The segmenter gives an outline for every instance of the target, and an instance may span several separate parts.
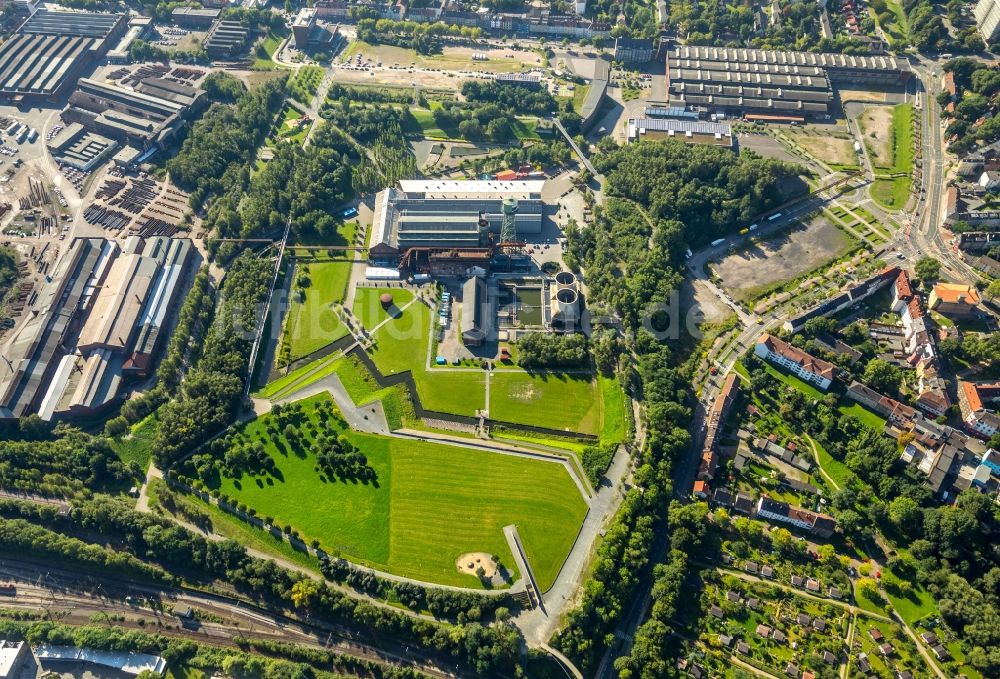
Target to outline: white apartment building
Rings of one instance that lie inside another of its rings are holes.
[[[989,44],[995,41],[1000,35],[1000,0],[979,0],[976,5],[974,10],[974,14],[979,31],[984,41]]]
[[[836,369],[834,365],[826,361],[814,357],[807,353],[768,333],[764,333],[759,338],[754,349],[755,355],[774,364],[781,366],[801,379],[815,385],[824,392],[829,388],[836,373]]]

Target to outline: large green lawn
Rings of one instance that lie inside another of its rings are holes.
[[[394,374],[410,370],[413,376],[421,402],[426,409],[465,416],[474,416],[476,411],[485,407],[485,375],[479,371],[428,370],[426,365],[432,312],[425,304],[418,302],[409,305],[373,335],[376,344],[373,359],[382,374]],[[378,304],[374,310],[369,301],[363,298],[355,306],[355,314],[364,319],[366,327],[372,327],[385,317]],[[396,290],[392,292],[399,306],[405,305],[408,292]],[[386,291],[375,289],[379,293]]]
[[[631,429],[628,420],[632,416],[632,412],[627,406],[627,398],[616,378],[599,375],[598,381],[602,395],[602,418],[600,435],[603,442],[622,442],[626,440]]]
[[[401,313],[405,314],[407,310],[401,309],[412,301],[414,296],[411,291],[404,289],[368,288],[358,287],[355,292],[355,298],[352,312],[362,325],[370,330],[374,328],[381,322]],[[393,299],[392,306],[388,309],[383,308],[380,302],[380,296],[389,293]],[[405,320],[400,316],[401,323],[395,324],[397,328],[404,327],[408,330],[413,327],[412,324],[401,322]]]
[[[610,440],[624,440],[626,427],[625,405],[620,388],[613,379],[601,383],[589,376],[530,374],[517,370],[502,370],[493,372],[488,404],[486,402],[485,373],[479,370],[461,370],[445,367],[427,367],[430,325],[435,313],[422,302],[408,304],[413,294],[403,290],[392,290],[396,315],[373,334],[375,345],[373,359],[382,374],[394,374],[410,370],[422,404],[426,409],[471,417],[488,405],[491,418],[514,424],[531,425],[598,436],[605,430]],[[378,297],[387,289],[358,289],[353,313],[369,330],[390,317],[378,302]]]
[[[902,209],[909,197],[912,184],[910,177],[878,178],[873,181],[870,191],[874,201],[887,209],[895,210]]]
[[[589,376],[543,374],[535,375],[520,372],[500,371],[492,374],[490,390],[490,418],[501,421],[546,427],[552,429],[596,435],[600,433],[603,399],[596,381]]]
[[[304,290],[304,299],[300,300],[294,290],[291,296],[292,300],[289,310],[284,341],[290,349],[289,360],[296,360],[315,352],[347,334],[347,329],[333,309],[333,304],[344,300],[352,264],[349,260],[301,262],[296,270],[296,276],[306,274],[311,282]]]
[[[278,478],[261,481],[250,477],[221,479],[220,491],[256,509],[260,516],[272,516],[279,525],[291,524],[307,542],[316,539],[325,550],[368,565],[425,581],[475,587],[478,580],[458,572],[454,562],[463,553],[479,551],[500,555],[502,563],[512,570],[516,569],[502,532],[503,525],[516,524],[541,587],[550,587],[573,542],[587,508],[578,489],[562,465],[445,445],[344,431],[345,435],[366,455],[377,476],[377,484],[321,480],[314,454],[309,449],[313,434],[302,426],[303,442],[293,451],[282,436],[276,446],[266,434],[268,415],[246,424],[242,431],[246,439],[261,440],[279,468]],[[323,394],[302,402],[311,421],[318,422],[317,402],[329,398]]]

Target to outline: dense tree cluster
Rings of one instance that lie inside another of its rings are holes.
[[[197,361],[204,334],[210,326],[215,299],[215,289],[207,268],[203,268],[196,276],[178,315],[177,323],[157,372],[158,386],[168,393],[172,393],[179,385],[187,365]]]
[[[981,333],[968,332],[956,338],[946,338],[939,343],[939,348],[942,354],[952,360],[958,359],[959,363],[967,363],[977,367],[984,376],[995,375],[1000,371],[1000,333],[995,332]]]
[[[374,679],[417,679],[426,676],[414,670],[382,664],[326,650],[296,646],[280,642],[246,639],[241,649],[198,644],[187,639],[127,630],[114,626],[71,626],[49,621],[13,620],[0,620],[0,634],[4,639],[25,640],[34,646],[44,644],[89,648],[119,652],[135,652],[161,655],[170,665],[196,669],[208,675],[240,676],[250,679],[327,679],[336,676],[356,676]],[[138,674],[139,679],[151,679],[146,671]]]
[[[16,253],[13,249],[5,247],[0,247],[0,307],[8,294],[12,288],[17,276],[17,257]]]
[[[928,0],[902,0],[902,8],[906,14],[910,41],[918,50],[950,51],[961,52],[975,52],[983,49],[984,43],[974,27],[958,30],[956,37],[952,38],[941,14],[936,11],[935,4]],[[882,9],[886,8],[883,0],[875,0],[882,3]]]
[[[514,147],[505,152],[502,158],[503,166],[509,168],[517,168],[526,164],[543,168],[556,166],[565,164],[572,158],[573,154],[572,150],[562,137],[551,141],[534,143],[524,147]]]
[[[581,263],[586,269],[591,296],[615,309],[632,329],[644,326],[657,332],[670,330],[666,311],[681,279],[678,266],[686,248],[704,244],[749,223],[755,216],[782,203],[780,186],[783,179],[795,175],[796,169],[787,164],[746,154],[737,156],[727,150],[706,145],[688,145],[672,141],[634,144],[595,157],[595,166],[607,176],[606,192],[609,197],[603,210],[597,209],[598,228],[579,229],[571,225],[566,231],[571,262]],[[687,331],[676,327],[681,321],[673,318],[674,330]]]
[[[330,125],[342,130],[368,151],[352,169],[351,184],[356,193],[368,193],[396,183],[399,179],[416,177],[418,173],[416,161],[408,145],[404,131],[407,127],[406,118],[410,115],[405,110],[394,106],[379,105],[371,106],[355,106],[346,97],[339,100],[328,100],[320,113],[329,120]]]
[[[746,155],[736,156],[726,150],[657,141],[608,150],[594,159],[606,179],[607,198],[605,207],[595,209],[595,221],[585,230],[568,228],[570,262],[585,269],[590,290],[590,308],[605,306],[619,315],[629,342],[619,360],[614,357],[622,348],[609,344],[600,363],[619,364],[625,385],[645,404],[646,444],[638,456],[634,490],[629,492],[596,555],[594,573],[585,585],[580,605],[567,615],[567,625],[555,641],[588,674],[613,640],[614,627],[630,603],[641,574],[648,567],[658,531],[663,531],[674,463],[690,446],[690,368],[674,350],[671,339],[681,339],[680,347],[690,346],[677,319],[670,319],[671,297],[682,281],[681,270],[685,248],[713,239],[780,203],[778,182],[796,172],[791,166]],[[669,584],[688,566],[671,558],[666,569],[658,568],[656,576],[665,611],[670,607]],[[656,634],[653,624],[647,631],[652,642],[642,642],[652,657]]]
[[[71,518],[75,525],[117,539],[125,551],[135,557],[164,565],[173,571],[198,573],[228,582],[244,593],[268,602],[306,609],[323,619],[347,622],[371,634],[385,635],[450,654],[468,663],[478,673],[485,676],[512,672],[518,658],[519,638],[516,629],[502,622],[487,626],[477,623],[458,626],[429,622],[352,598],[322,582],[313,581],[298,573],[281,568],[272,561],[258,559],[247,554],[244,547],[232,540],[218,542],[206,540],[167,519],[135,510],[123,502],[103,497],[75,508]],[[309,587],[295,586],[300,582],[307,582]],[[292,601],[296,591],[299,599]]]
[[[496,104],[502,111],[527,115],[545,116],[557,109],[557,103],[552,95],[545,88],[534,90],[522,85],[508,83],[496,80],[465,80],[460,91],[467,101],[474,104]]]
[[[494,81],[470,81],[463,84],[462,93],[467,98],[465,102],[447,101],[433,111],[434,121],[441,129],[454,132],[468,140],[514,141],[517,137],[511,122],[517,115],[534,114],[542,117],[558,110],[557,101],[545,90],[533,91],[522,86]]]
[[[606,442],[595,445],[586,446],[580,456],[580,461],[592,486],[597,487],[608,468],[618,447],[617,442]]]
[[[224,71],[214,71],[205,77],[201,85],[207,96],[211,101],[222,103],[234,103],[246,90],[241,81],[231,76]]]
[[[407,110],[396,106],[372,105],[358,104],[352,101],[348,94],[344,94],[336,100],[331,96],[321,109],[321,115],[352,137],[357,142],[367,144],[376,140],[387,130],[400,133],[406,126]]]
[[[233,190],[242,191],[248,184],[251,161],[284,102],[286,77],[269,80],[252,91],[246,91],[231,105],[213,104],[199,121],[195,123],[176,156],[167,161],[167,168],[175,184],[191,193],[191,206],[197,208],[211,198]]]
[[[325,558],[320,561],[321,570],[326,579],[348,585],[358,591],[381,599],[398,601],[413,611],[427,610],[437,618],[455,620],[461,623],[487,621],[491,616],[502,620],[515,604],[510,596],[483,596],[464,591],[427,588],[411,583],[399,581],[390,581],[376,576],[369,571],[361,570],[345,560],[337,558]]]
[[[943,91],[939,97],[939,103],[943,109],[943,114],[950,119],[945,130],[945,137],[950,140],[949,148],[960,155],[975,148],[978,143],[989,144],[1000,139],[1000,118],[995,116],[997,95],[1000,91],[1000,69],[989,63],[966,57],[960,57],[946,62],[942,69],[953,74],[956,88],[955,109],[949,112],[947,107],[953,102],[947,92]],[[974,230],[971,225],[955,224],[956,232]]]
[[[223,9],[221,17],[231,21],[238,21],[244,25],[253,29],[258,29],[266,33],[274,33],[278,35],[287,35],[287,28],[281,14],[272,11],[270,7],[254,4],[249,7],[238,5],[234,5]]]
[[[833,38],[824,38],[820,25],[820,5],[783,0],[776,5],[781,19],[759,28],[752,5],[731,1],[716,3],[701,3],[691,2],[669,3],[669,23],[677,27],[679,34],[686,36],[688,44],[739,47],[747,46],[764,49],[792,49],[827,52],[866,53],[870,51],[868,44],[839,33]],[[861,28],[867,32],[874,32],[874,21],[863,16]]]
[[[517,343],[518,357],[518,364],[527,370],[542,369],[552,370],[590,367],[589,351],[587,338],[581,334],[529,333],[520,338]]]
[[[155,580],[169,580],[170,576],[160,568],[143,562],[128,553],[84,542],[76,538],[69,537],[22,519],[0,519],[0,550],[12,554],[29,554],[94,570],[108,571],[142,577]]]
[[[432,54],[440,51],[445,38],[457,38],[474,39],[481,36],[483,30],[478,27],[451,25],[439,21],[431,23],[401,20],[365,18],[357,22],[357,39],[373,44],[386,44],[413,49],[422,54]]]
[[[0,437],[0,488],[55,497],[67,497],[84,496],[95,490],[121,490],[142,472],[123,463],[106,440],[92,437],[75,429],[62,426],[42,440],[16,439],[13,435]]]
[[[613,522],[609,525],[595,556],[592,574],[584,585],[579,606],[569,611],[566,617],[566,625],[553,640],[554,644],[570,657],[586,676],[591,674],[599,662],[601,655],[612,642],[614,628],[622,614],[626,611],[641,574],[649,563],[650,550],[655,537],[654,526],[662,517],[662,512],[649,502],[638,488],[629,491]]]
[[[671,631],[679,614],[687,608],[696,607],[696,599],[685,594],[685,585],[693,567],[693,561],[709,552],[710,542],[706,504],[682,505],[673,501],[668,513],[670,549],[667,562],[655,565],[653,576],[652,601],[649,618],[638,627],[629,655],[620,657],[614,663],[620,679],[654,679],[670,675]]]
[[[155,459],[161,468],[167,466],[178,457],[221,430],[231,419],[240,400],[248,368],[249,354],[261,307],[266,297],[274,265],[270,259],[257,257],[247,250],[233,261],[222,288],[222,299],[204,342],[202,354],[196,366],[189,371],[174,399],[160,409],[160,426],[153,446]]]
[[[352,480],[358,480],[364,483],[377,481],[377,475],[374,469],[369,464],[366,456],[342,434],[320,432],[316,438],[313,446],[321,472],[329,479]]]
[[[345,102],[387,103],[410,104],[414,102],[414,91],[409,89],[396,89],[385,87],[380,88],[355,86],[334,82],[327,91],[327,99]]]

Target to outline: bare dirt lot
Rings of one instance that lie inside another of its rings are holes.
[[[418,69],[437,69],[448,71],[516,72],[535,67],[542,68],[541,57],[535,52],[510,49],[473,48],[469,47],[453,46],[444,47],[440,54],[422,55],[411,49],[385,45],[373,45],[360,41],[354,41],[346,51],[342,61],[361,55],[362,61],[369,60],[375,64],[381,61],[383,68],[395,65],[406,67],[413,66]],[[476,59],[475,54],[482,58]]]
[[[814,217],[807,225],[799,225],[786,233],[756,244],[751,243],[745,248],[725,257],[720,261],[711,265],[713,273],[721,279],[723,287],[738,301],[746,301],[758,298],[782,283],[796,278],[844,254],[852,245],[851,238],[824,217]]]
[[[836,93],[838,98],[842,102],[857,101],[884,102],[888,101],[889,96],[886,92],[862,90],[844,89],[838,89]]]
[[[697,325],[704,323],[714,323],[721,322],[733,313],[731,309],[716,296],[705,282],[700,280],[692,281],[688,279],[683,284],[680,291],[681,308],[686,320],[691,317],[693,323]]]
[[[794,155],[777,139],[771,136],[762,134],[746,134],[739,137],[739,145],[741,149],[748,149],[753,151],[763,157],[797,164],[802,163],[802,159]]]
[[[829,165],[858,167],[858,157],[854,150],[854,140],[847,131],[835,128],[827,129],[810,126],[799,130],[786,132],[789,138],[806,152],[823,162]]]
[[[893,112],[891,107],[885,106],[870,106],[865,108],[859,119],[859,123],[873,160],[874,164],[879,167],[891,167],[893,163],[892,147]]]

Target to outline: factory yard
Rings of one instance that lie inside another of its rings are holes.
[[[300,402],[305,419],[293,426],[295,440],[289,440],[287,427],[277,439],[266,434],[276,416],[266,415],[237,430],[239,438],[261,442],[277,468],[274,475],[224,474],[215,489],[255,509],[258,516],[269,516],[279,525],[290,524],[307,543],[315,539],[326,552],[396,574],[430,582],[468,587],[482,587],[475,576],[460,571],[455,562],[461,555],[476,551],[498,556],[513,582],[519,576],[502,531],[503,525],[517,524],[533,569],[543,589],[551,585],[575,537],[586,510],[584,499],[563,465],[441,444],[364,434],[345,429],[343,423],[316,406],[330,401],[324,394]],[[370,478],[331,478],[329,474],[318,474],[312,431],[326,422],[365,453]],[[181,473],[197,475],[188,464]]]
[[[810,155],[836,170],[853,169],[859,168],[859,157],[854,148],[854,139],[846,129],[840,126],[818,125],[811,125],[794,130],[784,132],[793,142]]]
[[[796,222],[789,231],[761,242],[748,242],[746,246],[724,257],[711,265],[713,274],[721,279],[721,284],[737,302],[748,302],[771,292],[785,282],[791,281],[840,257],[853,247],[854,241],[848,234],[823,217],[814,217],[806,224]]]

